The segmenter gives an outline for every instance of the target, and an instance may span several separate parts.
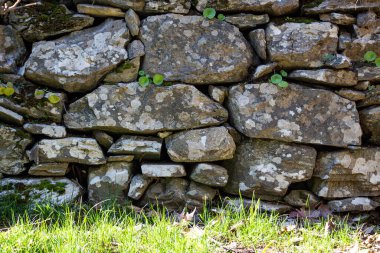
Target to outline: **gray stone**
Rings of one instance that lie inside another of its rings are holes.
[[[257,67],[253,75],[253,79],[255,80],[263,77],[273,72],[275,72],[274,71],[278,65],[277,63],[268,63],[270,64],[261,65]]]
[[[365,107],[373,105],[380,105],[380,85],[375,85],[377,86],[369,86],[371,87],[366,93],[366,97],[362,101],[358,102],[357,106],[360,108],[361,107]],[[375,88],[372,88],[373,87]]]
[[[28,145],[32,143],[32,139],[31,135],[27,133],[20,128],[13,127],[5,125],[0,123],[0,158],[0,173],[10,175],[16,175],[21,173],[26,169],[24,165],[29,162],[25,153],[25,150]]]
[[[266,27],[266,37],[269,60],[276,62],[283,68],[302,68],[308,67],[312,68],[321,67],[323,63],[322,55],[327,54],[335,54],[336,52],[338,39],[338,27],[327,22],[297,23],[289,23],[291,22],[278,25],[271,23]]]
[[[113,137],[106,133],[107,132],[99,131],[94,131],[93,134],[97,142],[102,146],[107,149],[108,149],[112,146],[114,142]]]
[[[380,106],[376,106],[378,107],[370,107],[360,111],[359,113],[361,126],[363,130],[364,135],[369,142],[373,144],[380,145]]]
[[[241,13],[240,14],[228,15],[225,17],[225,21],[231,24],[236,26],[241,29],[252,29],[259,25],[265,24],[269,22],[269,16],[266,14],[262,15],[258,15]]]
[[[25,76],[29,79],[33,81],[47,86],[65,90],[71,92],[83,92],[93,89],[101,78],[124,60],[128,59],[128,54],[124,47],[129,40],[129,33],[124,21],[120,20],[112,20],[108,19],[101,25],[76,32],[53,41],[43,41],[33,44],[32,52],[28,60],[25,64]]]
[[[351,43],[352,39],[351,34],[349,32],[341,31],[340,32],[338,42],[338,49],[341,50],[345,50],[348,44]]]
[[[177,162],[206,162],[230,159],[233,157],[236,147],[233,139],[225,127],[211,127],[209,128],[186,131],[174,134],[165,139],[167,151],[171,160]]]
[[[289,185],[292,183],[305,181],[311,178],[317,153],[315,149],[311,147],[302,145],[291,144],[275,141],[260,140],[252,139],[246,139],[238,145],[236,151],[234,158],[223,162],[222,166],[228,170],[229,179],[224,191],[231,194],[240,194],[250,198],[254,195],[257,198],[268,200],[277,199],[285,195]]]
[[[107,74],[105,78],[104,77],[104,82],[111,83],[121,83],[119,82],[126,83],[136,81],[137,79],[140,66],[140,57],[138,57],[131,60],[128,60],[123,63],[119,66],[113,71]]]
[[[227,206],[234,208],[236,211],[240,211],[243,208],[248,209],[252,208],[254,209],[258,207],[259,211],[262,211],[272,213],[272,212],[281,214],[289,212],[292,208],[291,206],[284,204],[276,202],[272,202],[262,201],[260,198],[260,201],[252,201],[252,199],[240,198],[230,198],[232,199],[227,199],[226,202]]]
[[[66,130],[64,126],[51,125],[45,124],[36,124],[28,123],[23,125],[24,130],[32,134],[43,135],[53,138],[62,138],[66,137]]]
[[[335,54],[337,55],[333,55],[330,59],[330,57],[324,61],[324,65],[335,69],[339,69],[350,68],[352,65],[351,60],[347,57],[343,55],[339,54]]]
[[[58,5],[54,3],[50,3],[45,1],[37,5],[26,8],[19,8],[9,13],[9,22],[21,35],[26,41],[31,42],[45,40],[50,37],[60,35],[71,32],[80,30],[93,24],[94,18],[86,15],[76,14],[70,11],[63,5]]]
[[[44,163],[42,164],[34,165],[28,170],[28,174],[30,175],[37,176],[49,176],[53,177],[64,176],[69,170],[68,166],[70,165],[67,163]]]
[[[357,68],[358,78],[359,81],[366,81],[375,82],[380,82],[380,67],[372,66],[374,67],[365,66],[367,67],[363,67]]]
[[[104,6],[89,4],[79,4],[76,6],[78,12],[92,16],[99,17],[123,17],[126,15],[125,14],[121,9],[112,7]]]
[[[355,72],[348,70],[343,70],[321,69],[316,70],[296,70],[290,73],[288,77],[295,80],[324,85],[329,86],[336,86],[343,87],[352,86],[356,85],[358,80]]]
[[[146,0],[75,0],[73,1],[75,4],[82,3],[97,4],[106,6],[110,6],[120,8],[124,10],[132,9],[136,11],[142,11],[144,8]]]
[[[342,0],[325,0],[323,1],[318,1],[316,6],[310,6],[304,5],[304,10],[305,14],[316,14],[334,12],[358,12],[365,11],[369,9],[373,9],[378,8],[380,7],[380,4],[378,0],[363,0],[359,1],[355,0],[345,0],[343,3]]]
[[[166,13],[168,12],[173,13],[186,14],[188,13],[191,6],[191,1],[189,0],[146,0],[145,3],[144,12],[151,13]]]
[[[365,98],[365,93],[361,91],[354,90],[348,89],[340,89],[340,90],[336,92],[336,93],[344,98],[348,99],[352,101],[357,101],[361,100]]]
[[[145,55],[145,51],[144,44],[139,40],[133,40],[128,46],[128,55],[130,59],[134,59],[134,58],[143,56]]]
[[[320,20],[333,23],[333,24],[342,25],[351,25],[356,23],[356,18],[352,15],[348,14],[338,13],[332,12],[334,13],[322,14],[319,16]]]
[[[235,143],[236,144],[240,143],[244,138],[242,134],[240,133],[233,127],[227,123],[224,123],[223,126],[226,127],[230,135],[232,136]]]
[[[355,106],[355,103],[339,96],[332,92],[325,90],[308,88],[291,83],[288,88],[284,89],[278,87],[270,83],[261,83],[257,84],[243,84],[231,87],[230,90],[227,104],[231,115],[231,123],[238,131],[251,138],[263,138],[274,139],[292,142],[309,143],[342,147],[350,145],[360,145],[362,132],[360,126],[358,113]]]
[[[117,156],[109,156],[107,160],[107,162],[129,162],[133,161],[134,157],[135,156],[129,155],[119,155]]]
[[[209,7],[215,8],[219,12],[250,12],[267,13],[271,15],[278,16],[292,13],[299,9],[299,0],[280,0],[282,1],[274,0],[243,0],[245,1],[237,0],[222,1],[202,0],[195,0],[194,3],[195,6],[198,11],[203,11],[204,8]]]
[[[79,184],[66,178],[53,178],[46,177],[42,178],[5,178],[0,180],[0,188],[3,189],[0,193],[0,201],[5,202],[10,201],[15,202],[20,205],[31,206],[39,204],[48,203],[56,205],[61,205],[65,203],[71,203],[78,199],[82,194],[83,190]]]
[[[133,199],[135,200],[139,200],[144,194],[146,190],[153,181],[153,179],[151,178],[145,177],[145,176],[141,174],[134,175],[131,181],[128,193],[128,197]]]
[[[362,27],[356,26],[358,25],[353,25],[354,35],[358,38],[368,39],[379,40],[380,32],[380,19],[376,19],[372,21],[372,23],[368,26]]]
[[[124,135],[116,141],[108,150],[108,154],[117,155],[133,155],[135,158],[145,160],[159,160],[161,156],[161,151],[163,139],[155,137],[136,136]]]
[[[194,86],[179,84],[171,86],[156,87],[152,86],[145,88],[140,87],[136,81],[135,83],[112,85],[103,85],[91,93],[71,104],[67,113],[64,117],[66,126],[71,129],[80,130],[105,130],[109,132],[151,134],[166,131],[174,131],[217,125],[227,121],[228,113],[219,103],[213,101],[197,90]]]
[[[376,196],[380,195],[380,148],[360,148],[353,150],[349,150],[330,152],[319,152],[313,175],[312,185],[312,189],[318,196],[326,198],[345,198],[363,196]]]
[[[126,199],[125,195],[128,188],[129,182],[132,175],[133,164],[126,162],[112,162],[97,167],[91,168],[88,175],[88,197],[90,202],[94,203],[98,203],[107,200],[116,200],[122,202]]]
[[[168,15],[151,16],[143,20],[140,32],[140,38],[145,46],[145,58],[143,64],[143,68],[145,72],[151,75],[157,73],[164,75],[166,81],[182,81],[186,83],[199,84],[209,84],[238,82],[244,80],[248,74],[248,70],[253,61],[253,57],[249,44],[240,32],[237,27],[217,19],[209,20],[199,16],[185,16],[174,14],[166,14]]]
[[[369,86],[370,86],[370,82],[368,81],[359,81],[358,84],[353,87],[353,88],[357,90],[364,91],[368,90]]]
[[[8,109],[1,106],[0,107],[0,120],[8,123],[13,124],[20,126],[23,124],[24,120],[23,116]]]
[[[357,26],[362,27],[367,27],[372,25],[376,19],[377,17],[376,13],[373,11],[366,11],[368,12],[359,13],[357,16],[357,23],[356,21]]]
[[[368,198],[364,197],[358,197],[354,198],[350,198],[338,200],[329,201],[327,204],[330,210],[334,212],[365,212],[375,210],[380,204]]]
[[[201,184],[191,181],[188,189],[186,194],[188,198],[189,198],[197,200],[204,202],[213,200],[217,192],[216,190],[206,185]]]
[[[210,97],[217,102],[221,104],[223,104],[223,103],[225,99],[228,95],[228,88],[223,86],[217,86],[209,85],[208,88],[208,92]]]
[[[265,60],[267,59],[266,46],[267,46],[265,30],[263,29],[257,29],[252,31],[251,30],[248,35],[250,43],[253,48],[257,54],[261,59]]]
[[[70,162],[89,165],[95,165],[104,164],[106,161],[103,152],[98,144],[95,139],[74,137],[68,137],[70,138],[56,139],[44,139],[35,144],[31,151],[30,156],[31,160],[35,161],[37,165],[40,163],[61,162]]]
[[[380,55],[380,39],[378,40],[371,39],[365,38],[361,38],[353,40],[349,43],[346,44],[346,47],[343,53],[353,61],[362,61],[365,53],[368,51],[373,51],[378,55]]]
[[[190,177],[193,181],[206,185],[214,187],[222,187],[226,185],[228,181],[228,174],[227,169],[219,165],[210,163],[200,163],[195,165],[191,173]]]
[[[0,73],[17,73],[17,66],[20,65],[26,53],[26,50],[22,38],[17,34],[16,30],[9,26],[0,25],[0,44],[2,45],[0,51]]]
[[[141,170],[143,175],[149,177],[182,177],[186,176],[186,173],[185,168],[183,165],[174,163],[143,163],[141,166]]]
[[[292,190],[284,197],[284,201],[288,204],[295,207],[301,207],[314,209],[320,202],[319,198],[311,192],[310,192],[306,190]]]
[[[138,15],[133,9],[129,9],[125,14],[125,20],[131,35],[133,36],[137,36],[139,34],[140,24],[141,24],[140,19]]]

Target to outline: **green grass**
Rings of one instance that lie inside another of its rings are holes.
[[[79,204],[74,206],[64,206],[56,207],[48,205],[38,206],[30,209],[24,213],[14,213],[10,216],[3,216],[0,235],[0,252],[129,252],[184,252],[188,253],[193,252],[199,253],[206,252],[235,252],[234,249],[242,249],[239,252],[331,252],[338,248],[343,249],[359,240],[356,232],[348,227],[344,222],[338,223],[335,231],[325,234],[325,221],[315,222],[304,221],[299,223],[296,229],[290,229],[285,224],[285,217],[274,214],[261,213],[256,205],[248,209],[225,207],[216,211],[206,210],[199,213],[195,222],[178,222],[178,214],[170,213],[163,209],[156,211],[152,208],[141,212],[137,212],[130,208],[111,205],[107,207],[95,208]]]

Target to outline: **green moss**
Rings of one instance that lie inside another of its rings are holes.
[[[286,22],[301,23],[309,24],[313,22],[318,22],[318,20],[310,18],[300,17],[286,17],[282,20]]]
[[[125,61],[125,62],[116,68],[115,71],[117,73],[121,73],[125,71],[123,70],[129,69],[137,67],[129,61]]]

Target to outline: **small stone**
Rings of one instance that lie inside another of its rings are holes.
[[[290,73],[288,77],[297,80],[312,83],[330,86],[343,86],[343,87],[356,85],[358,80],[355,72],[348,70],[343,70],[321,69],[316,70],[296,70]]]
[[[360,118],[360,122],[362,127],[365,139],[368,139],[369,142],[376,145],[380,145],[380,106],[375,106],[377,107],[370,107],[363,110],[359,111]]]
[[[94,203],[98,203],[107,200],[111,201],[116,200],[123,203],[126,199],[125,194],[128,188],[128,184],[130,179],[132,175],[133,164],[126,162],[112,162],[96,167],[90,168],[88,176],[88,197],[90,202]]]
[[[190,178],[194,181],[202,184],[207,185],[214,187],[222,187],[226,185],[228,181],[228,174],[227,169],[219,165],[214,164],[210,163],[200,163],[195,165],[191,173]]]
[[[208,92],[211,98],[217,102],[221,104],[223,104],[223,103],[225,99],[228,95],[228,88],[223,86],[217,86],[209,85],[208,88]]]
[[[23,127],[26,131],[32,134],[40,135],[44,135],[53,138],[62,138],[66,137],[66,128],[63,126],[52,125],[44,124],[36,124],[26,123],[28,124],[24,124]]]
[[[180,164],[170,163],[143,163],[141,166],[141,170],[143,175],[149,177],[182,177],[186,176],[186,172],[184,166]]]
[[[340,13],[336,13],[332,12],[334,13],[322,14],[319,16],[320,20],[333,23],[334,24],[341,25],[345,25],[345,26],[354,24],[356,23],[356,19],[353,15]]]
[[[292,190],[284,197],[284,201],[288,204],[295,207],[299,207],[310,208],[312,209],[316,207],[320,202],[319,198],[311,192],[306,190]]]
[[[16,30],[9,26],[0,25],[0,45],[2,45],[0,52],[0,73],[17,73],[17,67],[21,64],[23,59],[26,54],[26,49],[23,41],[21,37],[17,34]]]
[[[362,101],[358,102],[357,106],[360,108],[363,107],[367,107],[373,105],[380,105],[380,85],[375,85],[377,86],[370,86],[366,93],[366,97]]]
[[[368,67],[362,67],[357,69],[358,75],[358,80],[361,81],[366,81],[375,82],[380,82],[380,67],[372,66],[374,67],[370,67],[366,66]]]
[[[338,47],[339,50],[344,50],[346,49],[348,44],[351,43],[352,39],[351,34],[348,32],[341,31],[339,36]]]
[[[236,26],[241,29],[250,29],[254,28],[259,25],[265,24],[269,22],[269,18],[268,14],[260,15],[259,15],[241,13],[239,14],[232,15],[228,15],[225,17],[225,21],[231,24]]]
[[[76,6],[78,12],[92,16],[99,17],[123,17],[126,15],[125,14],[121,9],[112,7],[96,5],[88,4],[79,4]]]
[[[365,98],[365,93],[361,91],[354,90],[348,89],[339,89],[341,90],[337,91],[337,94],[343,97],[352,101],[357,101],[361,100]]]
[[[136,11],[142,11],[144,8],[145,4],[145,0],[74,0],[75,5],[76,4],[83,3],[93,4],[97,4],[105,6],[110,6],[123,9],[124,10],[132,9]]]
[[[144,12],[149,13],[166,13],[168,12],[173,13],[186,14],[188,13],[191,6],[191,1],[189,0],[177,0],[173,1],[161,0],[145,0],[145,5]]]
[[[255,71],[253,75],[253,80],[255,80],[265,76],[273,72],[275,72],[274,71],[278,65],[277,63],[268,63],[270,64],[262,65],[258,66]]]
[[[139,40],[133,40],[128,46],[128,53],[129,59],[133,59],[137,57],[140,57],[145,55],[145,51],[144,44]]]
[[[146,190],[153,181],[153,179],[151,178],[145,177],[145,176],[141,174],[134,175],[131,181],[128,193],[128,197],[133,199],[135,200],[139,200],[144,194]]]
[[[93,134],[97,142],[102,146],[107,149],[108,149],[112,146],[114,142],[113,137],[106,133],[107,132],[99,131],[94,131]]]
[[[343,2],[340,0],[326,0],[322,1],[318,1],[316,6],[304,6],[304,11],[306,15],[315,14],[335,12],[351,12],[355,13],[368,10],[369,9],[375,9],[380,7],[380,3],[376,0],[363,0],[359,1],[355,0],[346,0]]]
[[[369,85],[370,87],[370,82],[368,81],[359,81],[357,85],[353,86],[353,88],[357,90],[364,91],[368,90]]]
[[[359,13],[357,16],[357,22],[356,24],[360,27],[365,27],[369,26],[376,20],[377,16],[375,12],[371,10],[363,13]]]
[[[68,167],[69,163],[41,163],[43,164],[34,165],[29,169],[28,173],[29,175],[38,176],[50,176],[52,177],[65,176],[69,169]]]
[[[350,198],[338,200],[329,201],[327,204],[329,209],[333,212],[366,212],[374,210],[378,207],[380,206],[380,204],[374,201],[369,198],[363,197],[357,197],[355,198]]]
[[[165,131],[166,132],[161,132],[157,133],[157,136],[160,138],[164,139],[171,135],[172,133],[173,135],[173,132]]]
[[[364,54],[368,51],[373,51],[378,55],[380,55],[380,40],[364,38],[358,38],[346,44],[346,47],[343,53],[344,55],[348,57],[353,61],[363,61]]]
[[[216,190],[206,185],[201,184],[191,181],[187,192],[186,194],[189,198],[197,200],[204,202],[205,201],[212,201],[215,196],[217,192]]]
[[[125,14],[125,20],[128,27],[131,35],[133,36],[137,36],[139,34],[140,24],[140,19],[138,15],[133,9],[129,9]]]
[[[133,161],[134,157],[135,156],[129,155],[119,155],[117,156],[109,156],[107,160],[107,162],[129,162]]]
[[[347,57],[343,55],[339,54],[338,54],[336,55],[335,55],[329,59],[325,60],[324,65],[335,69],[339,69],[350,68],[352,65],[351,60]]]
[[[171,160],[177,162],[206,162],[230,159],[233,157],[236,147],[233,139],[225,127],[211,127],[209,128],[185,131],[174,134],[166,138],[166,147]]]
[[[134,136],[124,135],[120,138],[109,148],[108,153],[115,155],[133,155],[135,158],[145,160],[159,160],[161,156],[161,151],[163,139],[154,137]]]
[[[131,60],[128,60],[123,63],[110,73],[108,73],[104,79],[104,82],[111,83],[127,83],[132,82],[137,80],[139,68],[140,68],[140,57],[136,57]]]
[[[23,116],[10,110],[1,106],[0,107],[0,120],[1,120],[8,123],[13,124],[20,126],[23,124],[24,120]]]
[[[257,29],[252,31],[248,33],[249,41],[251,45],[257,54],[261,59],[266,60],[267,58],[266,47],[267,45],[265,31],[264,29]],[[269,65],[271,64],[266,64]]]
[[[276,202],[270,202],[264,201],[260,199],[260,201],[252,201],[252,199],[240,198],[231,198],[226,200],[226,202],[228,206],[233,208],[237,211],[241,210],[241,208],[249,209],[251,208],[255,209],[255,208],[258,204],[258,207],[259,211],[263,211],[267,212],[272,213],[272,212],[281,214],[289,212],[292,208],[291,206],[284,204]]]

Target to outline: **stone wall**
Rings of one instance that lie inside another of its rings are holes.
[[[29,203],[52,201],[59,204],[74,201],[81,197],[95,203],[109,199],[132,200],[135,205],[162,204],[169,208],[202,207],[206,201],[217,200],[219,196],[261,198],[263,208],[282,211],[325,203],[334,211],[370,211],[380,205],[380,68],[376,65],[374,53],[380,56],[380,2],[376,0],[319,0],[315,1],[277,0],[214,1],[160,0],[117,1],[113,0],[61,1],[64,5],[50,2],[14,11],[5,16],[0,26],[0,194],[1,200]],[[164,82],[146,83],[153,75],[164,76]],[[211,17],[203,17],[204,8],[210,8]]]

